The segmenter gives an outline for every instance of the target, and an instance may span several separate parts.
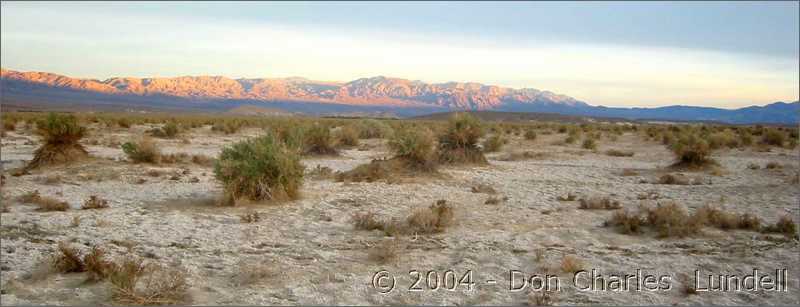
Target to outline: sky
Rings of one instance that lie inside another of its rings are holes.
[[[536,88],[570,96],[594,105],[647,107],[680,104],[729,108],[799,100],[800,66],[800,9],[797,1],[787,2],[364,2],[219,2],[127,2],[123,3],[79,2],[2,2],[0,13],[0,61],[4,69],[53,72],[73,77],[103,79],[114,77],[170,77],[190,75],[219,75],[233,78],[300,77],[324,81],[350,81],[362,77],[385,76],[432,82],[474,82],[518,88]]]

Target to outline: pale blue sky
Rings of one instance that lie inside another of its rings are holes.
[[[165,77],[188,75],[222,75],[230,77],[277,77],[300,76],[318,80],[349,81],[356,78],[382,75],[434,82],[471,81],[521,88],[530,87],[566,94],[588,102],[611,106],[704,105],[730,108],[798,99],[798,36],[798,2],[648,2],[573,2],[321,3],[207,3],[66,3],[56,2],[30,3],[2,2],[1,55],[3,68],[27,71],[47,71],[78,77],[103,79],[114,76]]]

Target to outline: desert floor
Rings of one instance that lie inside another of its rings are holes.
[[[14,178],[10,171],[30,160],[40,138],[21,128],[1,139],[5,181],[1,195],[10,212],[1,214],[1,267],[2,305],[29,304],[68,305],[111,304],[108,282],[86,283],[84,273],[42,273],[59,242],[69,242],[85,251],[92,245],[103,246],[114,259],[130,254],[188,272],[190,304],[281,305],[346,305],[409,304],[508,305],[527,304],[536,293],[509,290],[509,271],[517,270],[529,275],[549,273],[559,275],[562,288],[551,296],[556,305],[610,304],[621,305],[679,304],[768,305],[799,304],[800,246],[796,240],[744,230],[724,231],[706,227],[701,234],[685,238],[658,239],[655,234],[625,235],[603,225],[613,211],[578,209],[578,202],[556,200],[572,192],[580,197],[607,196],[620,201],[625,208],[636,208],[640,203],[674,201],[694,209],[706,204],[720,205],[730,211],[754,213],[770,224],[788,213],[797,223],[799,214],[800,185],[789,183],[799,170],[798,150],[776,149],[762,153],[751,149],[715,151],[714,158],[722,165],[723,173],[685,173],[705,183],[701,185],[652,185],[674,158],[662,144],[643,141],[629,132],[615,141],[601,140],[597,151],[582,150],[579,145],[554,145],[564,134],[541,135],[535,142],[515,138],[498,153],[488,154],[490,166],[443,167],[439,178],[402,178],[396,183],[341,183],[327,177],[305,179],[300,200],[278,204],[253,204],[222,208],[212,203],[222,193],[211,168],[192,164],[131,164],[117,145],[143,134],[148,127],[135,126],[128,130],[92,128],[90,136],[83,140],[93,159],[69,166],[52,167]],[[381,231],[354,230],[352,214],[372,211],[380,217],[405,218],[414,208],[427,206],[442,198],[456,207],[456,225],[433,235],[387,237]],[[681,273],[691,277],[698,268],[702,274],[746,275],[757,269],[773,273],[775,269],[788,269],[788,292],[699,292],[695,295],[684,295]],[[582,291],[572,284],[573,274],[561,272],[560,263],[566,254],[581,261],[585,270],[595,269],[603,275],[644,273],[671,276],[670,291]],[[216,156],[225,145],[260,134],[258,129],[245,129],[232,136],[218,134],[205,127],[183,133],[191,141],[156,139],[162,151]],[[339,157],[304,157],[309,172],[319,164],[340,172],[389,154],[383,139],[362,140],[362,148],[345,149]],[[440,277],[451,269],[459,279],[471,270],[473,290],[460,283],[453,290],[431,290],[423,278],[420,291],[408,291],[414,282],[410,270],[439,272]],[[37,212],[33,206],[19,203],[15,197],[33,191],[68,202],[72,208],[65,212]],[[389,239],[398,243],[397,259],[381,264],[368,258],[369,251]],[[386,294],[372,286],[374,274],[384,270],[396,277],[395,289]],[[489,184],[508,200],[494,205],[484,203],[491,195],[470,191],[476,184]],[[91,194],[109,200],[110,209],[80,210],[81,205]],[[510,150],[540,153],[528,160],[500,161]],[[610,157],[603,153],[611,148],[635,151],[634,157]],[[242,223],[240,215],[256,211],[262,219],[254,223]],[[257,270],[270,272],[255,282],[242,276]],[[659,195],[659,200],[638,200],[639,194]],[[782,169],[763,169],[767,162],[780,162]],[[638,175],[621,176],[624,169],[634,170]],[[162,173],[156,178],[146,173],[155,169]],[[759,164],[761,169],[748,169],[750,163]]]

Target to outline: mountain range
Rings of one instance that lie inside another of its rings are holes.
[[[556,113],[569,115],[661,120],[691,120],[714,121],[739,124],[764,123],[797,124],[800,102],[787,103],[779,102],[761,107],[756,106],[732,110],[706,107],[674,106],[655,108],[616,108],[593,106],[569,96],[531,88],[518,89],[468,82],[428,83],[397,78],[379,77],[363,78],[344,83],[336,82],[314,81],[302,78],[247,78],[235,79],[219,76],[189,76],[170,78],[111,78],[104,80],[74,78],[46,72],[24,72],[2,69],[0,73],[0,97],[4,106],[44,105],[51,107],[111,107],[131,109],[228,110],[244,105],[254,105],[302,113],[321,114],[350,112],[390,114],[406,116],[461,110]]]

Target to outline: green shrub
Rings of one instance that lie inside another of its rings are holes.
[[[439,160],[444,163],[476,163],[485,164],[486,160],[478,146],[478,141],[484,134],[480,121],[475,117],[467,113],[459,113],[451,117],[445,131],[439,138]]]
[[[333,145],[334,141],[329,129],[326,125],[316,124],[306,131],[304,135],[304,151],[306,154],[319,155],[334,155],[338,153]]]
[[[51,113],[44,119],[37,123],[38,132],[43,138],[44,144],[37,149],[34,153],[34,157],[30,163],[26,166],[27,170],[47,165],[69,163],[88,156],[88,153],[82,145],[78,143],[81,138],[83,138],[86,132],[86,128],[79,125],[77,119],[72,115],[66,115]]]
[[[506,142],[506,140],[499,135],[495,134],[488,138],[482,143],[484,152],[495,152],[499,151]]]
[[[765,144],[775,146],[783,146],[783,144],[785,140],[785,135],[781,132],[777,130],[773,129],[768,129],[764,134],[762,138],[762,143]]]
[[[685,134],[680,136],[671,146],[671,149],[676,156],[678,161],[676,165],[695,167],[704,166],[714,162],[709,157],[711,153],[711,149],[707,142],[694,134]]]
[[[353,126],[348,125],[346,126],[342,126],[337,132],[337,139],[339,144],[345,146],[359,146],[359,131]]]
[[[214,172],[217,179],[222,182],[225,193],[225,202],[233,205],[237,199],[244,198],[255,201],[260,200],[272,200],[295,199],[299,197],[299,189],[303,182],[304,167],[295,153],[289,150],[271,134],[237,143],[230,147],[224,148],[215,165]]]
[[[359,137],[363,139],[384,138],[389,136],[392,132],[392,128],[386,124],[380,121],[373,119],[365,119],[360,122],[359,133]]]
[[[414,166],[427,168],[431,167],[433,151],[434,139],[432,134],[429,129],[423,127],[415,129],[408,128],[397,131],[388,142],[390,149],[394,152],[395,156],[409,162]]]

